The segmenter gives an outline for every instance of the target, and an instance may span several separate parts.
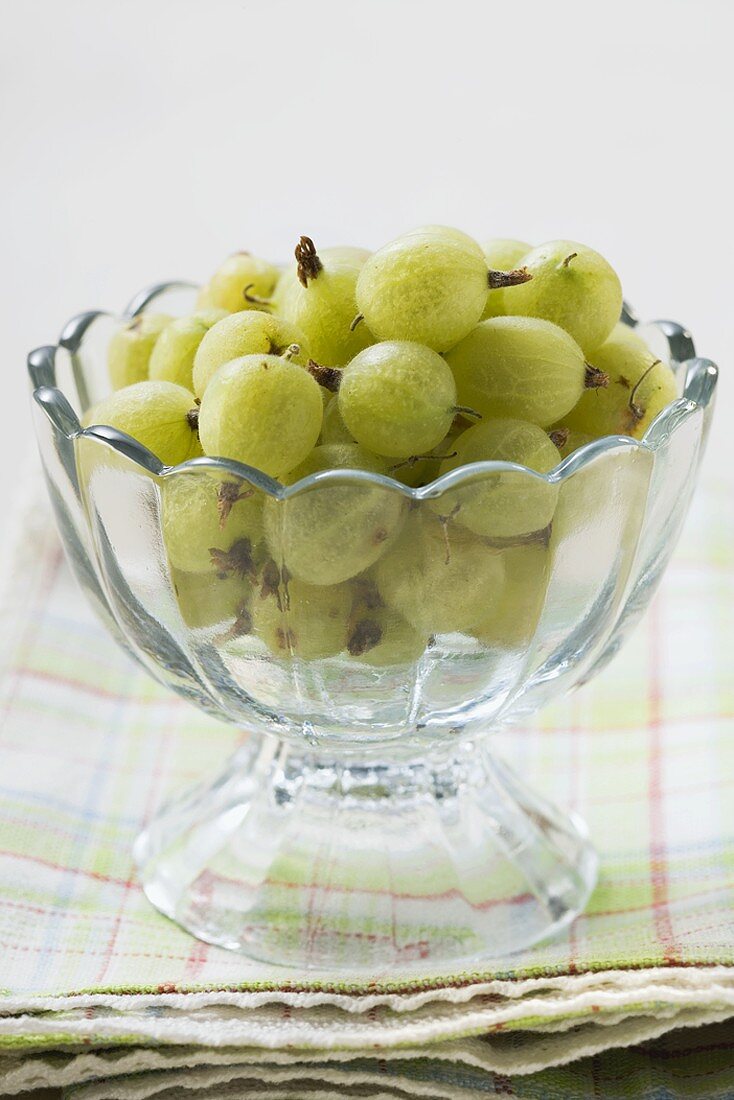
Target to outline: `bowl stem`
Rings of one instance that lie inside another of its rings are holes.
[[[584,908],[596,880],[597,861],[582,824],[529,789],[488,747],[487,738],[460,741],[452,749],[408,763],[381,764],[334,760],[257,733],[238,749],[217,778],[170,803],[136,841],[135,856],[147,897],[162,912],[201,939],[267,962],[325,970],[410,970],[411,965],[445,971],[449,966],[508,954],[559,932]]]

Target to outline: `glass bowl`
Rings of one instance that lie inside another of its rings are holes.
[[[109,427],[81,428],[78,415],[107,392],[106,344],[119,317],[92,311],[70,321],[56,346],[40,347],[29,356],[38,438],[56,519],[72,568],[97,613],[125,650],[159,680],[207,712],[250,733],[219,775],[167,805],[137,841],[135,855],[144,889],[158,909],[201,939],[274,963],[352,971],[451,965],[519,950],[562,929],[583,909],[596,880],[596,856],[581,822],[534,793],[493,754],[487,734],[589,679],[609,661],[649,601],[675,545],[691,497],[712,411],[717,368],[696,355],[689,333],[673,322],[639,327],[647,342],[678,371],[681,395],[653,421],[643,440],[609,436],[579,449],[546,476],[508,463],[484,462],[456,469],[421,489],[363,471],[323,471],[288,487],[237,462],[200,457],[170,469],[136,441]],[[176,315],[193,308],[195,287],[168,282],[139,293],[123,316],[151,308]],[[458,521],[460,513],[473,516],[472,530]]]

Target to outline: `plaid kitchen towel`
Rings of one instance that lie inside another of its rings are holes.
[[[0,1091],[54,1084],[75,1087],[101,1077],[88,1096],[145,1096],[162,1074],[187,1066],[186,1088],[209,1087],[212,1074],[234,1081],[265,1063],[286,1080],[289,1065],[320,1067],[358,1066],[368,1053],[383,1066],[418,1066],[417,1082],[448,1064],[476,1074],[527,1075],[584,1059],[564,1072],[577,1074],[600,1050],[649,1040],[684,1025],[712,1024],[734,1015],[734,680],[731,655],[734,650],[734,528],[730,485],[711,483],[699,492],[680,547],[651,611],[609,668],[581,691],[543,712],[532,724],[498,735],[503,753],[540,789],[586,818],[601,857],[600,883],[586,912],[563,937],[477,973],[376,974],[368,984],[347,974],[300,974],[259,964],[195,941],[152,909],[137,884],[131,860],[132,840],[168,793],[214,771],[242,736],[208,718],[160,687],[122,654],[93,617],[65,567],[43,505],[23,510],[12,559],[0,572],[11,580],[3,600],[0,645]],[[402,1070],[402,1081],[384,1094],[443,1095],[437,1085],[421,1093]]]
[[[734,1028],[731,1023],[671,1031],[660,1039],[631,1048],[615,1050],[533,1074],[509,1077],[456,1059],[439,1044],[432,1057],[392,1059],[357,1057],[350,1060],[268,1065],[226,1064],[190,1067],[185,1070],[153,1070],[71,1087],[65,1095],[74,1100],[181,1100],[194,1095],[197,1100],[241,1100],[263,1098],[270,1100],[304,1100],[311,1095],[319,1100],[345,1100],[349,1097],[369,1097],[373,1100],[406,1100],[476,1100],[480,1097],[517,1097],[526,1100],[635,1100],[643,1096],[660,1100],[730,1100],[734,1093]]]

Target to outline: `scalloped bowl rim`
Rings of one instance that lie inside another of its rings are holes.
[[[222,473],[245,480],[273,498],[285,500],[317,485],[366,483],[395,491],[408,498],[417,501],[438,496],[477,476],[508,472],[520,473],[550,485],[558,485],[606,454],[641,452],[654,454],[672,432],[697,411],[707,409],[716,387],[718,369],[712,361],[695,356],[692,339],[686,329],[676,322],[658,321],[646,323],[657,328],[669,344],[676,338],[694,354],[683,360],[675,361],[678,371],[687,368],[683,394],[664,408],[653,420],[641,440],[623,435],[604,436],[586,443],[570,454],[548,473],[540,473],[520,464],[498,460],[476,462],[457,467],[424,486],[413,488],[389,476],[363,470],[332,469],[313,473],[288,486],[260,470],[235,460],[219,457],[199,456],[168,467],[151,451],[136,439],[108,425],[93,425],[83,428],[73,407],[59,387],[47,384],[36,385],[32,395],[59,430],[71,439],[85,438],[107,445],[157,478],[166,479],[175,475],[205,472]],[[141,311],[164,290],[196,288],[196,284],[182,281],[155,284],[136,295],[122,315],[99,310],[78,314],[67,323],[58,344],[35,349],[28,356],[29,371],[33,374],[32,364],[40,355],[51,370],[55,369],[55,355],[59,348],[72,352],[77,350],[89,325],[98,317],[132,317]],[[622,317],[635,328],[639,322],[626,305]],[[696,400],[689,391],[700,391],[704,400]]]

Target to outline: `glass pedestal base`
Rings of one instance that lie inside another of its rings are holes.
[[[270,963],[305,968],[379,972],[429,967],[444,971],[475,960],[508,955],[560,931],[584,908],[596,880],[597,860],[582,824],[528,789],[482,742],[464,742],[452,750],[414,762],[379,765],[331,760],[254,734],[213,782],[200,786],[167,806],[137,840],[134,854],[147,897],[158,909],[200,939]]]

